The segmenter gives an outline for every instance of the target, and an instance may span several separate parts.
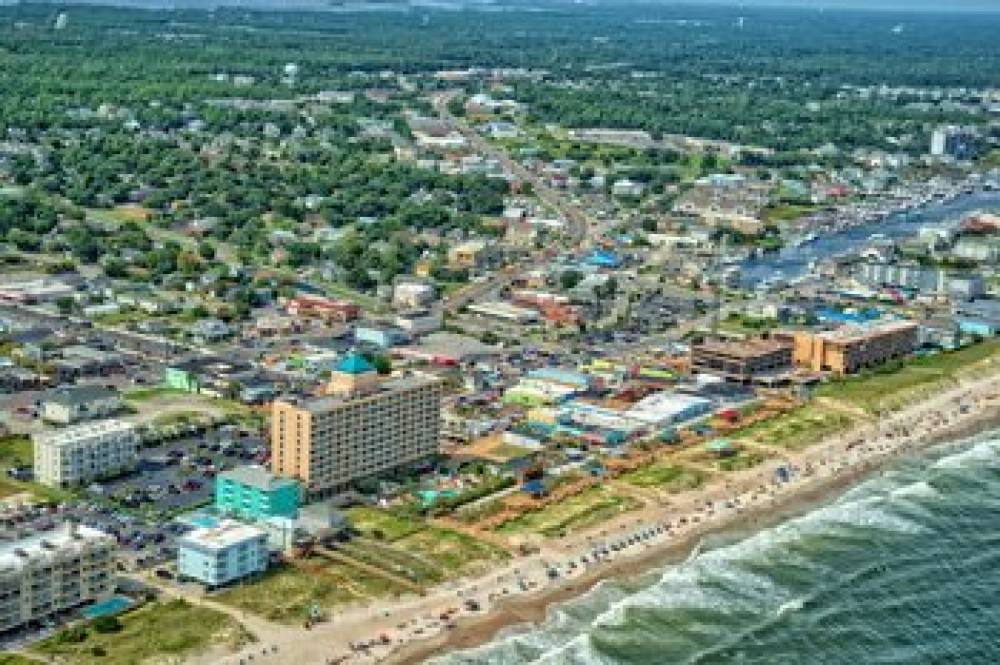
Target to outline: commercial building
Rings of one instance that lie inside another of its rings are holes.
[[[435,288],[429,284],[421,282],[402,282],[395,285],[393,292],[393,305],[399,308],[422,308],[432,303],[436,296]]]
[[[783,337],[794,342],[794,360],[797,365],[816,371],[828,371],[837,374],[851,374],[865,368],[878,366],[890,360],[903,357],[911,353],[918,343],[918,326],[911,322],[892,322],[876,326],[846,326],[837,330],[818,332],[799,331]]]
[[[245,465],[218,474],[215,483],[215,508],[220,513],[251,520],[264,520],[274,517],[296,518],[298,512],[300,492],[298,483],[293,479],[277,477],[262,466],[254,465]]]
[[[34,439],[34,472],[37,481],[51,487],[74,487],[96,480],[117,475],[133,469],[138,459],[139,438],[134,425],[117,419],[110,419],[78,425],[68,429],[36,435]]]
[[[733,381],[749,383],[759,378],[775,376],[791,369],[793,361],[793,345],[783,342],[774,340],[757,339],[735,342],[725,342],[711,341],[691,347],[691,371],[714,374]]]
[[[54,530],[17,539],[0,541],[0,634],[34,621],[41,620],[88,603],[110,597],[115,588],[113,557],[116,543],[111,537],[95,529],[71,524],[66,524]]]
[[[632,406],[625,414],[629,418],[651,426],[660,427],[668,425],[681,423],[707,414],[712,410],[713,402],[705,398],[687,394],[668,392],[658,392],[644,398]]]
[[[178,575],[182,578],[194,579],[210,587],[217,587],[265,571],[268,564],[267,536],[264,531],[255,527],[229,520],[223,520],[217,526],[195,529],[178,539]]]
[[[475,303],[468,306],[468,311],[478,314],[489,317],[522,324],[535,322],[539,319],[539,314],[537,310],[520,307],[504,302],[485,302],[483,303]]]
[[[385,379],[377,374],[374,367],[360,356],[352,353],[344,358],[333,373],[325,395],[303,400],[276,400],[272,407],[272,467],[278,475],[299,479],[311,499],[328,496],[347,488],[351,482],[425,459],[439,451],[441,424],[441,384],[434,376],[415,374]]]
[[[407,334],[399,328],[393,326],[370,323],[368,324],[359,325],[355,328],[354,337],[356,342],[370,344],[382,348],[388,348],[405,343],[408,339]]]
[[[289,300],[286,306],[286,310],[289,315],[297,317],[312,317],[327,321],[346,322],[357,319],[360,314],[360,308],[357,304],[332,299],[320,296],[312,296],[304,295]]]
[[[440,330],[443,324],[443,319],[440,311],[422,310],[412,310],[399,314],[396,318],[394,322],[397,327],[411,336],[417,336],[422,335]]]
[[[113,389],[98,385],[80,385],[59,388],[51,391],[42,397],[41,412],[44,421],[61,425],[67,425],[79,422],[112,416],[122,408],[121,396]]]

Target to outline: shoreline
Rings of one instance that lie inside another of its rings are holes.
[[[527,596],[504,598],[478,616],[466,616],[458,619],[453,630],[405,644],[380,661],[397,665],[414,665],[450,652],[476,648],[494,640],[507,631],[528,630],[546,620],[552,607],[572,600],[590,592],[601,582],[625,581],[686,560],[707,537],[718,536],[738,540],[804,514],[834,499],[883,470],[888,464],[949,441],[968,439],[1000,428],[1000,408],[971,411],[965,417],[917,435],[908,443],[882,451],[840,473],[812,477],[788,492],[779,494],[770,501],[750,506],[721,520],[692,529],[680,537],[648,548]],[[897,413],[895,417],[923,406],[919,403]],[[960,385],[941,397],[969,389]]]

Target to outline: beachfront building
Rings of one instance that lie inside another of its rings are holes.
[[[0,634],[88,603],[109,598],[115,590],[113,559],[116,543],[111,537],[98,530],[74,524],[66,524],[54,530],[16,539],[0,541]]]
[[[138,459],[139,436],[134,425],[116,418],[82,424],[68,429],[38,434],[34,438],[34,475],[39,483],[52,487],[75,487],[97,480],[122,474],[134,468]]]
[[[379,376],[372,365],[359,355],[351,353],[344,357],[333,373],[325,395],[306,399],[285,399],[275,401],[272,407],[272,468],[278,475],[301,480],[310,499],[330,496],[347,488],[352,481],[372,476],[422,460],[437,453],[440,447],[442,386],[436,377],[415,373],[389,378]]]
[[[836,330],[819,332],[797,331],[783,338],[790,338],[794,345],[794,360],[797,365],[816,371],[827,371],[838,375],[855,373],[865,368],[875,367],[891,360],[904,357],[914,350],[918,342],[918,327],[914,322],[896,321],[879,325],[867,326],[846,326]]]
[[[295,479],[277,477],[260,465],[245,465],[220,473],[215,482],[215,508],[219,513],[256,521],[261,521],[276,517],[295,519],[298,513],[300,489]]]
[[[717,375],[731,381],[749,383],[761,378],[777,376],[791,369],[793,360],[793,346],[785,342],[774,340],[757,339],[742,341],[709,341],[693,346],[691,350],[691,371]]]
[[[183,578],[196,580],[210,587],[216,587],[266,571],[268,564],[267,535],[263,530],[231,520],[224,520],[213,526],[195,529],[178,539],[178,575]]]

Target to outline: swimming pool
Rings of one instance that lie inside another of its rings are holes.
[[[447,499],[457,497],[459,492],[452,490],[424,490],[416,492],[422,501],[423,505],[427,506],[431,505],[439,498]]]
[[[82,615],[89,619],[93,619],[104,616],[110,616],[118,614],[130,607],[133,603],[132,599],[122,596],[115,596],[106,600],[91,605],[81,610]]]
[[[179,516],[176,520],[191,527],[202,528],[214,528],[218,527],[220,523],[218,519],[212,515],[200,512]]]

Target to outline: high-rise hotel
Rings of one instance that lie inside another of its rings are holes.
[[[324,395],[300,400],[279,399],[273,404],[271,430],[272,469],[277,475],[296,478],[303,482],[308,498],[322,498],[346,489],[351,482],[422,460],[439,451],[442,385],[436,377],[416,373],[392,378],[381,377],[372,365],[359,355],[352,353],[344,357],[336,368]]]

